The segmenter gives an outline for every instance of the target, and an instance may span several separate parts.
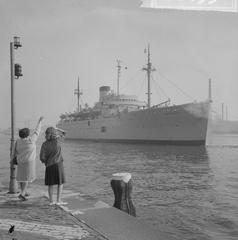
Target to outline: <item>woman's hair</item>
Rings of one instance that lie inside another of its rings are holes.
[[[22,128],[24,129],[20,129],[19,132],[19,137],[23,139],[29,136],[30,132],[30,129],[28,128]]]
[[[48,127],[45,132],[46,136],[45,135],[46,139],[47,140],[52,140],[57,139],[57,130],[53,127]]]

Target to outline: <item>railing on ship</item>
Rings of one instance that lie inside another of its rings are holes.
[[[154,105],[150,108],[157,108],[164,107],[168,107],[170,104],[171,100],[169,99],[165,101],[156,105]]]

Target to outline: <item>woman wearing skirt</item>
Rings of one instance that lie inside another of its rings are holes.
[[[63,163],[63,158],[61,152],[60,138],[65,134],[62,130],[53,128],[54,127],[50,127],[46,129],[45,135],[46,141],[42,144],[40,154],[40,158],[41,162],[45,164],[46,168],[45,173],[45,183],[48,187],[48,191],[50,203],[50,205],[52,205],[56,203],[53,200],[53,186],[57,184],[57,199],[56,204],[61,205],[65,204],[67,204],[61,201],[61,196],[63,188],[63,184],[65,183],[65,179]],[[58,132],[62,133],[59,135],[56,133]]]

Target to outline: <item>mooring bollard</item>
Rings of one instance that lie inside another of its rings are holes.
[[[112,174],[111,186],[113,190],[115,199],[113,207],[117,208],[133,216],[136,216],[136,211],[134,206],[132,202],[131,196],[132,190],[132,183],[131,174],[129,173],[114,173],[116,174]]]

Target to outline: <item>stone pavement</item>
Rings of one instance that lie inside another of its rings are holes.
[[[28,240],[32,239],[41,240],[54,240],[58,239],[73,240],[79,239],[86,240],[100,240],[107,239],[89,226],[65,211],[60,207],[56,205],[50,206],[47,197],[46,188],[39,185],[31,185],[29,189],[30,195],[28,201],[23,202],[18,199],[18,194],[7,194],[7,188],[1,187],[0,190],[0,240]],[[65,189],[64,193],[64,197],[71,196],[75,194],[71,191]],[[12,224],[15,226],[13,233],[9,233],[8,231]]]
[[[0,187],[0,240],[28,240],[32,239],[41,240],[54,240],[58,239],[67,240],[137,240],[168,240],[172,238],[158,229],[153,229],[150,225],[111,206],[90,196],[81,194],[67,189],[63,190],[62,201],[69,203],[63,206],[49,205],[49,201],[47,197],[46,187],[41,184],[33,183],[28,190],[31,194],[28,201],[23,202],[18,199],[18,194],[7,194],[7,188]],[[16,228],[12,234],[8,232],[12,224]]]

